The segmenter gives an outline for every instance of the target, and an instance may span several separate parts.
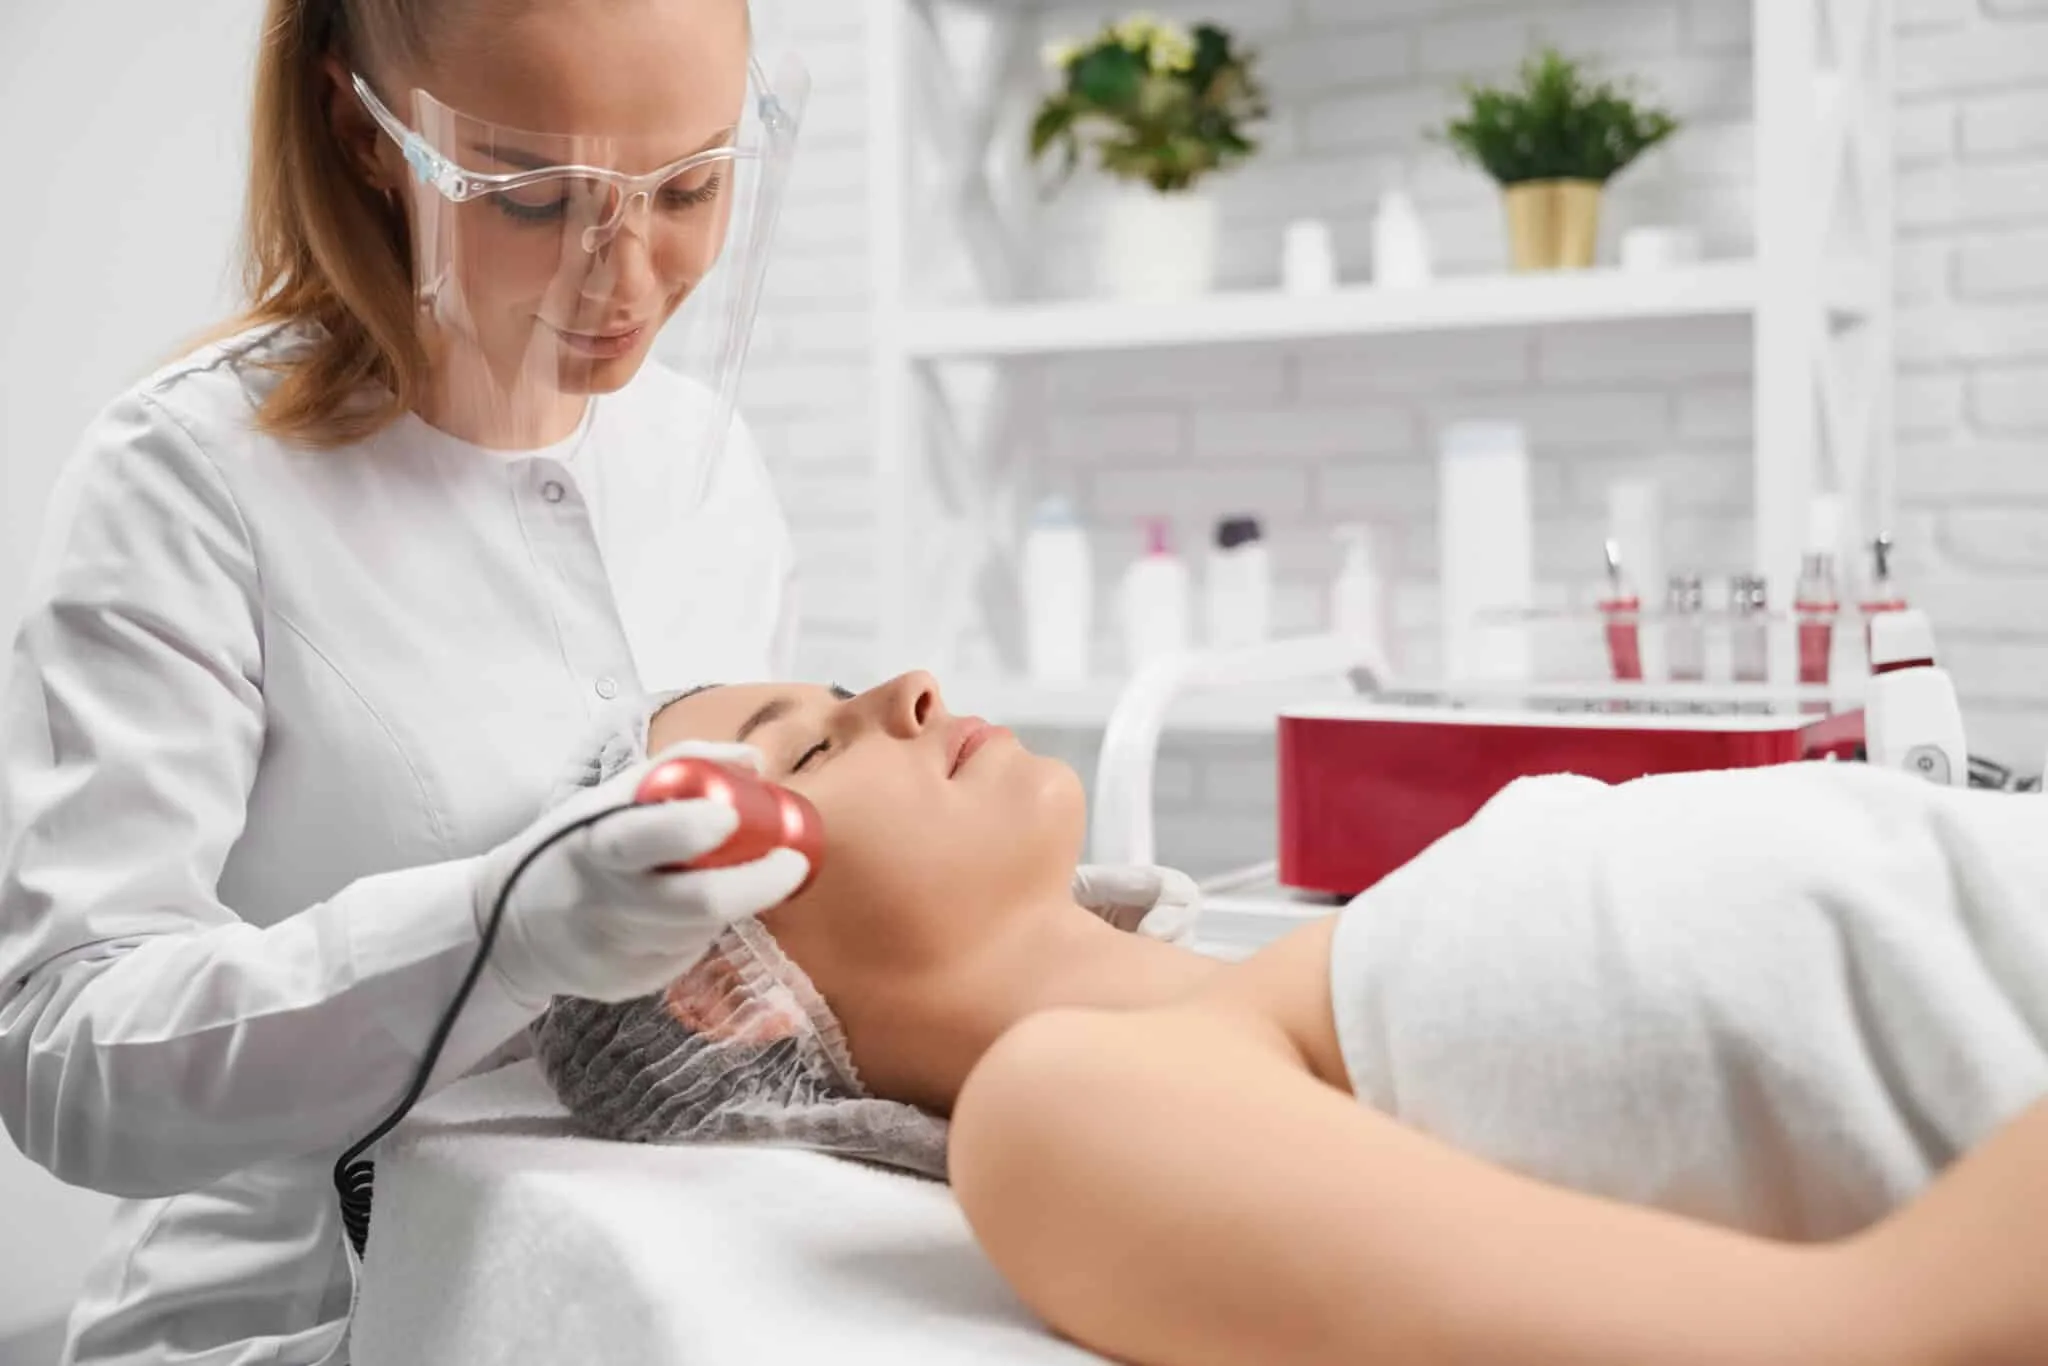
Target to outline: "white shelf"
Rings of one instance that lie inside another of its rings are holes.
[[[1295,296],[1276,291],[1227,291],[1184,301],[1090,300],[908,310],[904,320],[904,350],[918,359],[965,359],[1450,331],[1569,323],[1744,316],[1758,307],[1761,277],[1753,261],[1729,260],[1652,273],[1610,269],[1452,278],[1409,291],[1348,285],[1323,295]],[[1856,287],[1846,278],[1838,288],[1845,306]]]
[[[1071,685],[1038,685],[1024,680],[983,677],[949,677],[944,684],[949,711],[978,715],[1011,728],[1098,730],[1105,726],[1125,685],[1121,679],[1099,679]],[[1311,681],[1284,688],[1252,688],[1186,693],[1167,712],[1167,725],[1173,732],[1247,735],[1273,732],[1278,712],[1291,706],[1339,701],[1355,695],[1339,680],[1320,683]]]
[[[1587,682],[1535,682],[1463,685],[1448,689],[1469,706],[1506,706],[1521,702],[1628,701],[1653,704],[1764,707],[1789,712],[1803,705],[1827,704],[1838,710],[1858,705],[1861,686],[1847,682],[1835,688],[1789,685]],[[1015,729],[1099,730],[1106,725],[1125,685],[1120,679],[1100,679],[1072,685],[1039,685],[1024,680],[968,676],[945,681],[948,709],[978,716]],[[1193,692],[1179,697],[1167,713],[1167,730],[1176,733],[1247,735],[1272,734],[1279,712],[1299,707],[1367,701],[1339,680],[1307,681],[1284,688],[1267,687]]]

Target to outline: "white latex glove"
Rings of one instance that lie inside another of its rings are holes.
[[[614,807],[631,807],[557,839],[527,865],[510,893],[489,962],[512,997],[537,1008],[556,995],[619,1002],[658,991],[689,970],[731,922],[771,909],[791,896],[808,874],[808,860],[795,850],[777,849],[755,862],[717,869],[660,874],[659,867],[688,861],[720,846],[737,826],[737,815],[722,803],[703,799],[632,806],[636,789],[652,766],[680,756],[708,758],[761,771],[760,754],[748,746],[690,743],[676,746],[565,802],[481,861],[473,902],[480,934],[508,879],[529,854],[578,821]]]
[[[1077,903],[1119,929],[1165,942],[1186,945],[1193,941],[1200,915],[1201,897],[1197,885],[1187,874],[1171,868],[1152,865],[1083,865],[1076,870],[1070,891]]]

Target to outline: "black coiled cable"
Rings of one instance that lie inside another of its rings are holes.
[[[422,1061],[407,1092],[390,1114],[370,1133],[344,1152],[334,1166],[334,1176],[345,1232],[358,1258],[364,1254],[368,1236],[374,1179],[374,1163],[360,1156],[400,1123],[420,1099],[455,1024],[487,962],[511,892],[532,862],[562,839],[632,807],[626,803],[592,812],[552,833],[521,858],[498,893],[484,927],[477,950],[454,997],[437,1024]]]

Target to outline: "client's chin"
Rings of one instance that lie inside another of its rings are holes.
[[[1036,847],[1052,847],[1068,863],[1077,861],[1086,831],[1086,793],[1081,779],[1072,767],[1059,760],[1039,755],[1010,740],[1013,751],[1000,757],[1013,766],[1006,778],[1015,783],[1022,817],[1018,837]]]

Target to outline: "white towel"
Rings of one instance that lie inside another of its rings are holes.
[[[946,1186],[809,1152],[761,1148],[617,1144],[577,1137],[534,1063],[527,1062],[456,1084],[426,1102],[380,1150],[372,1229],[350,1351],[354,1366],[607,1362],[653,1366],[820,1362],[1068,1366],[1102,1360],[1055,1338],[1018,1302],[979,1251]]]
[[[1656,778],[1616,787],[1570,776],[1527,780],[1345,910],[1332,952],[1332,988],[1343,1053],[1360,1099],[1458,1147],[1553,1182],[1783,1237],[1824,1237],[1860,1228],[1908,1198],[1957,1156],[2048,1090],[2048,804],[2036,798],[1944,789],[1864,765],[1816,765]]]

